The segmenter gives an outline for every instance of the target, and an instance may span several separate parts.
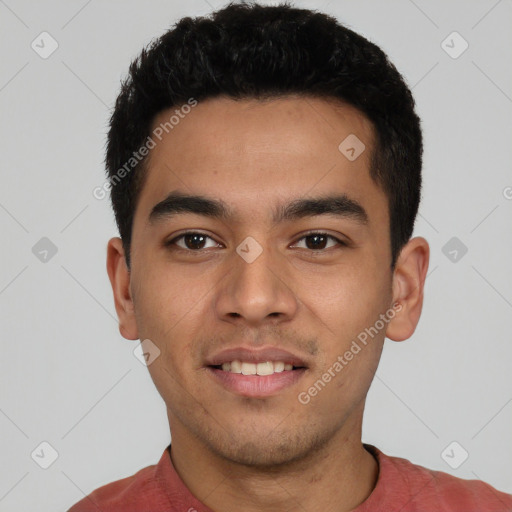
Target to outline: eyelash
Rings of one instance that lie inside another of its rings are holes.
[[[189,235],[198,235],[203,236],[212,240],[214,239],[207,234],[200,232],[194,231],[190,231],[181,234],[178,236],[166,242],[165,241],[165,246],[170,248],[174,250],[179,250],[190,253],[202,253],[206,249],[199,249],[195,250],[181,247],[175,245],[178,240],[180,240]],[[337,242],[339,246],[343,247],[347,247],[349,245],[347,243],[334,236],[324,232],[318,231],[313,231],[307,233],[298,239],[295,244],[303,239],[317,235],[323,236],[329,239],[333,240]],[[322,249],[317,250],[311,249],[306,249],[314,253],[323,253],[332,248]]]

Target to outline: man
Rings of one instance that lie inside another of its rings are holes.
[[[228,6],[207,18],[184,18],[133,61],[111,118],[106,159],[112,202],[121,237],[108,241],[107,266],[123,337],[141,341],[151,376],[166,405],[172,440],[157,464],[95,491],[71,508],[71,512],[93,511],[238,511],[485,512],[512,511],[512,497],[480,481],[466,481],[389,456],[360,440],[365,398],[377,368],[385,337],[399,342],[412,336],[421,313],[430,247],[422,237],[411,238],[419,203],[421,183],[422,136],[411,93],[381,49],[325,15],[284,5],[273,7],[241,4]]]

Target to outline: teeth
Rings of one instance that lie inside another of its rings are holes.
[[[266,375],[270,375],[274,373],[274,366],[272,362],[265,362],[261,363],[256,364],[256,373],[261,376]]]
[[[274,362],[274,372],[278,373],[283,371],[285,367],[285,364],[282,362]]]
[[[230,372],[233,373],[242,373],[242,371],[241,362],[237,360],[233,361],[232,360],[231,365]],[[230,364],[230,363],[226,363],[229,364]]]
[[[257,373],[257,365],[252,363],[241,362],[241,373],[244,375],[253,375]]]
[[[260,363],[242,362],[238,360],[236,360],[229,362],[222,363],[222,370],[227,372],[248,375],[257,375],[262,376],[271,375],[274,373],[279,373],[285,371],[290,371],[293,369],[293,365],[282,361],[275,361],[277,362],[268,361]]]

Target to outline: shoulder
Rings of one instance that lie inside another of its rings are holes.
[[[144,510],[143,506],[148,504],[148,498],[158,492],[155,475],[156,465],[152,465],[142,469],[130,476],[110,483],[98,488],[86,496],[70,508],[67,512],[97,512],[98,509],[110,512],[120,511],[125,512]]]
[[[456,477],[447,473],[426,468],[415,464],[403,458],[387,456],[381,453],[380,458],[384,466],[392,469],[397,477],[402,480],[402,484],[407,491],[407,498],[410,504],[403,512],[424,510],[426,505],[435,510],[446,512],[512,512],[512,495],[499,491],[490,485],[480,480],[468,480]]]

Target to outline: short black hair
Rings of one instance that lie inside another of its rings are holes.
[[[415,104],[411,92],[398,71],[379,47],[338,22],[334,17],[313,10],[296,8],[286,3],[275,6],[263,6],[253,2],[231,3],[207,16],[183,18],[164,34],[147,45],[130,64],[128,76],[123,80],[110,120],[105,161],[109,180],[112,205],[129,269],[132,226],[138,198],[144,182],[149,157],[134,159],[134,155],[150,136],[153,120],[163,110],[195,101],[222,96],[237,99],[265,99],[296,95],[342,101],[355,107],[371,121],[375,134],[370,169],[371,178],[382,187],[388,198],[390,219],[391,265],[393,269],[401,249],[411,237],[420,200],[422,154],[423,150],[420,120],[414,109]],[[133,161],[132,170],[125,165]]]

